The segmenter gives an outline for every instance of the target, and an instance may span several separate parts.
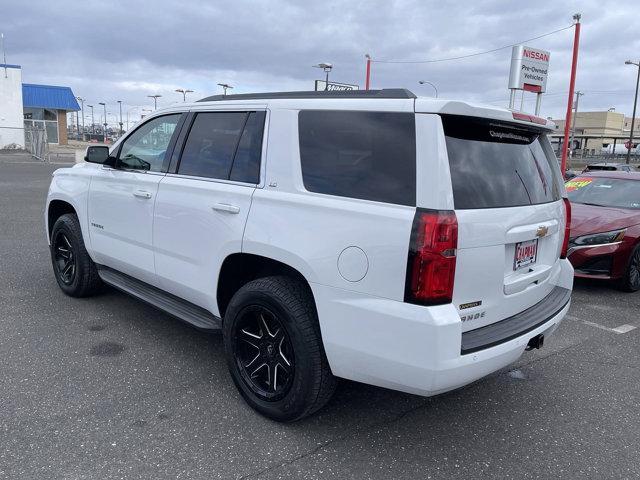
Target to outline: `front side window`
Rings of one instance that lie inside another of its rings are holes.
[[[167,150],[173,134],[180,118],[181,114],[173,114],[155,118],[147,122],[134,131],[123,143],[120,150],[118,162],[118,167],[125,169],[142,170],[156,172],[162,172]]]
[[[308,110],[299,112],[299,135],[301,167],[304,185],[308,191],[332,195],[411,206],[416,206],[416,156],[415,115],[410,113],[351,111]]]

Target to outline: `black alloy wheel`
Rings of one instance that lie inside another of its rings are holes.
[[[54,264],[56,268],[58,277],[65,285],[72,285],[76,275],[76,256],[72,245],[65,233],[61,231],[57,231],[53,241],[53,246]]]
[[[102,285],[96,266],[86,250],[79,221],[76,214],[62,214],[53,224],[50,237],[50,255],[56,280],[63,293],[73,297],[87,297],[99,292]]]
[[[640,245],[633,250],[630,258],[628,267],[624,278],[623,279],[623,289],[627,291],[634,292],[640,290]]]
[[[251,305],[244,308],[234,326],[234,355],[237,367],[244,382],[258,398],[267,401],[276,401],[284,397],[290,390],[295,372],[295,359],[291,342],[284,327],[274,312],[261,305]]]
[[[314,301],[310,287],[301,279],[280,275],[256,278],[243,285],[232,297],[224,313],[222,329],[226,361],[232,378],[241,395],[252,408],[271,419],[282,422],[290,422],[298,420],[314,413],[326,404],[335,390],[336,378],[332,375],[324,349]]]

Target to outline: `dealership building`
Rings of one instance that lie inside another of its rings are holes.
[[[48,144],[67,144],[67,113],[81,110],[75,96],[70,87],[62,86],[27,84],[22,83],[22,66],[16,65],[0,64],[0,149],[11,148],[25,148],[25,132],[36,129],[45,131]]]
[[[587,111],[575,113],[575,130],[573,138],[573,143],[571,150],[578,155],[596,155],[605,151],[611,153],[623,151],[625,142],[629,139],[631,121],[631,117],[627,117],[623,114],[611,109],[607,111]],[[557,132],[553,137],[557,146],[563,135],[565,119],[553,120],[556,125]],[[634,133],[634,148],[638,141],[638,134],[640,123],[636,117]]]

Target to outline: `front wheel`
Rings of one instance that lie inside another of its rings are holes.
[[[283,276],[260,278],[244,285],[233,297],[226,311],[223,327],[225,353],[229,369],[235,384],[248,404],[262,414],[272,419],[284,422],[295,421],[311,414],[325,405],[335,390],[336,378],[331,374],[322,343],[314,303],[308,288],[302,282]]]
[[[75,297],[85,297],[97,293],[102,285],[95,265],[85,248],[80,225],[77,216],[73,214],[64,214],[57,219],[52,228],[50,248],[53,270],[58,284],[65,294]]]
[[[628,266],[624,276],[621,282],[621,287],[624,291],[633,292],[640,290],[640,245],[637,245],[633,251],[630,257]]]

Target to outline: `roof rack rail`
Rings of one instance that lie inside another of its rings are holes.
[[[369,90],[300,91],[282,92],[247,93],[245,94],[220,95],[210,96],[197,101],[199,102],[264,99],[303,99],[326,98],[365,98],[388,99],[416,99],[416,95],[407,89],[399,88],[388,88],[390,89]]]

